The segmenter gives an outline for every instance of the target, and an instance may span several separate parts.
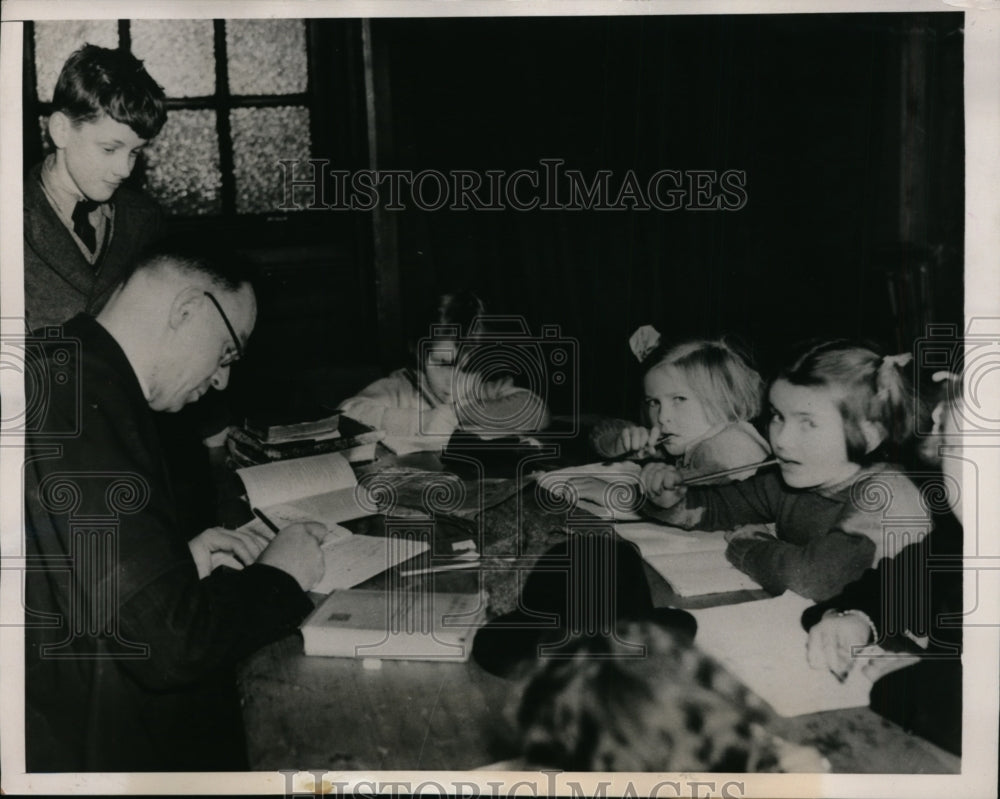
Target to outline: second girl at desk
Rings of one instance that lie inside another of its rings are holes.
[[[386,432],[389,437],[406,439],[430,447],[444,447],[453,431],[460,428],[493,437],[535,432],[548,426],[549,414],[543,400],[530,390],[514,386],[511,377],[489,380],[475,367],[477,338],[483,330],[485,305],[472,291],[459,291],[440,296],[422,331],[410,344],[413,366],[399,369],[369,385],[355,396],[340,403],[340,410],[352,418]]]

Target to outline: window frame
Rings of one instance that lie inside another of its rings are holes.
[[[304,19],[307,79],[305,92],[279,95],[232,95],[229,91],[225,19],[213,19],[215,70],[215,94],[197,97],[167,98],[167,110],[215,110],[219,145],[219,165],[221,177],[221,213],[192,216],[168,215],[172,230],[181,235],[231,239],[236,244],[277,245],[291,241],[306,243],[330,241],[331,227],[359,244],[360,227],[357,215],[343,212],[291,211],[276,210],[262,213],[238,213],[236,206],[236,181],[230,120],[232,109],[295,106],[308,108],[310,116],[311,157],[336,163],[338,168],[354,169],[366,166],[367,156],[361,54],[360,20]],[[43,145],[37,121],[51,112],[51,103],[38,99],[35,62],[34,23],[29,20],[24,26],[23,85],[24,171],[45,157]],[[131,20],[117,19],[119,46],[131,50]],[[137,188],[144,189],[144,162],[139,164],[127,181]]]

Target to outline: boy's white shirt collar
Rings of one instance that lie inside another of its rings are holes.
[[[64,221],[72,219],[72,215],[77,203],[86,199],[75,186],[65,170],[60,168],[56,153],[51,153],[45,158],[41,170],[41,180],[42,186],[51,203]]]
[[[43,191],[47,199],[88,260],[96,258],[97,253],[92,253],[76,235],[72,218],[77,203],[87,199],[79,191],[66,171],[60,168],[56,154],[51,152],[44,160],[40,172],[40,180]],[[98,203],[97,208],[105,219],[104,225],[111,223],[113,211],[110,202]],[[104,229],[103,225],[98,231],[98,241],[103,238],[102,234]]]

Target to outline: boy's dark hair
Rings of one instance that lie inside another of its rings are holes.
[[[94,121],[103,114],[131,128],[140,137],[148,140],[157,135],[166,121],[165,96],[163,90],[143,67],[143,62],[126,50],[103,48],[89,43],[74,52],[66,61],[61,71],[53,94],[52,111],[61,111],[75,124]]]
[[[483,300],[473,291],[463,289],[452,292],[445,293],[439,296],[424,323],[436,326],[441,325],[457,326],[458,337],[468,336],[476,319],[485,314],[486,310]],[[426,329],[421,333],[426,336],[431,333],[430,329]]]
[[[486,313],[486,306],[482,299],[473,291],[463,289],[441,294],[423,306],[424,310],[420,314],[413,322],[408,343],[413,366],[420,367],[418,353],[420,342],[430,339],[447,339],[462,340],[469,336],[475,321]]]

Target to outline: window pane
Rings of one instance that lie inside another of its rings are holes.
[[[117,48],[119,43],[117,20],[102,20],[98,21],[39,21],[34,23],[34,36],[36,79],[36,89],[40,102],[51,102],[54,89],[59,74],[66,59],[77,49],[84,44],[89,43],[110,48]]]
[[[169,112],[166,124],[160,133],[146,149],[145,154],[148,190],[162,205],[169,214],[185,217],[221,213],[221,176],[215,110],[174,110]]]
[[[164,89],[168,97],[195,97],[215,94],[214,32],[212,20],[181,20],[159,21],[136,20],[131,23],[131,45],[133,54],[143,60],[148,72]]]
[[[243,108],[233,109],[230,116],[233,145],[237,213],[264,213],[277,211],[283,200],[283,172],[279,160],[304,161],[310,157],[311,148],[309,126],[310,120],[309,109],[304,107],[276,107],[272,108]],[[312,169],[306,163],[305,169]]]
[[[233,95],[287,94],[306,92],[307,87],[307,73],[305,23],[301,20],[283,20],[248,19],[226,21],[229,88]]]

